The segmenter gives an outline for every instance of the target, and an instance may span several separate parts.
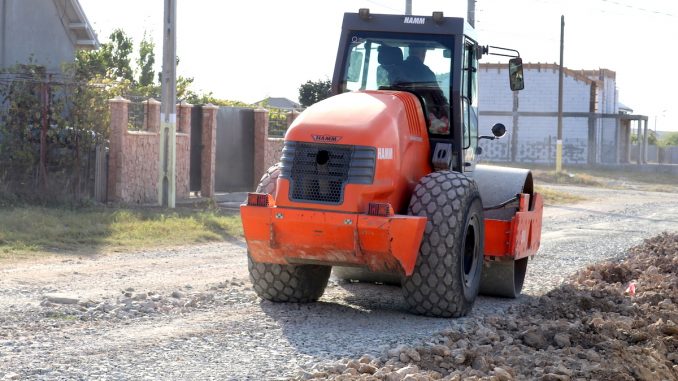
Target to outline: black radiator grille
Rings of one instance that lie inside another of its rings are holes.
[[[291,185],[289,198],[294,201],[340,204],[343,200],[343,193],[345,184],[369,184],[373,182],[376,159],[376,150],[372,147],[294,142],[285,142],[282,154],[281,177],[290,179]]]

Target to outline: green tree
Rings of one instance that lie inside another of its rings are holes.
[[[299,88],[299,101],[302,106],[307,107],[311,106],[311,105],[327,98],[331,96],[331,82],[328,78],[324,80],[320,80],[314,81],[309,80],[303,84]]]
[[[42,124],[43,110],[43,83],[46,72],[44,66],[36,65],[30,59],[28,64],[19,64],[0,71],[0,73],[4,72],[13,73],[20,79],[11,81],[6,85],[0,86],[0,138],[0,162],[16,173],[24,174],[31,171],[36,166],[39,152],[35,150],[34,144],[39,140],[39,132]]]
[[[214,96],[212,92],[205,92],[197,93],[189,90],[187,97],[185,98],[187,102],[194,105],[198,105],[211,104],[217,106],[245,107],[254,107],[254,106],[241,101],[237,101],[217,98]]]
[[[134,80],[130,56],[133,50],[132,40],[120,29],[116,29],[109,37],[109,42],[102,43],[98,50],[80,50],[76,52],[73,73],[80,80],[89,80],[96,77],[120,78],[131,82]]]
[[[678,146],[678,132],[671,132],[663,136],[659,141],[659,145],[662,146]]]
[[[145,32],[143,38],[141,41],[139,47],[139,56],[136,62],[140,72],[139,74],[138,83],[141,86],[147,86],[152,85],[155,78],[155,72],[153,66],[155,63],[155,56],[154,51],[155,47],[155,43],[149,39]]]
[[[88,80],[96,76],[106,76],[108,70],[111,65],[111,45],[104,43],[96,50],[80,50],[76,52],[73,70],[73,74],[80,80]]]
[[[113,70],[113,74],[115,77],[125,79],[129,81],[133,81],[133,71],[131,67],[131,60],[130,56],[133,51],[133,46],[132,39],[127,36],[124,31],[120,29],[116,29],[109,37],[111,46],[111,61],[109,67]]]
[[[658,142],[657,137],[654,131],[649,129],[648,134],[648,145],[657,145]],[[638,144],[638,137],[635,133],[631,135],[631,143],[634,144]]]

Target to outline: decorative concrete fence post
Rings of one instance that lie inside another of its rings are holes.
[[[253,187],[256,188],[260,179],[266,171],[266,149],[268,138],[269,115],[269,111],[262,108],[254,109],[254,163],[253,167],[254,173],[254,182]]]
[[[207,104],[202,107],[202,141],[201,164],[201,188],[200,192],[202,197],[214,197],[215,191],[215,172],[216,150],[216,139],[217,117],[218,107],[211,104]]]
[[[296,118],[299,116],[300,112],[296,110],[293,110],[286,115],[286,120],[287,128],[289,128]]]
[[[176,105],[177,123],[176,150],[176,196],[177,200],[184,200],[189,198],[190,194],[190,148],[191,144],[190,140],[190,136],[192,105],[185,101]]]
[[[193,105],[185,101],[182,101],[176,105],[177,109],[177,132],[179,133],[190,134],[191,122],[191,112]]]
[[[144,125],[147,131],[148,132],[159,133],[160,127],[160,110],[161,102],[158,101],[150,97],[144,104]]]
[[[128,106],[130,101],[119,96],[109,100],[110,114],[110,137],[107,191],[108,201],[121,201],[123,196],[122,193],[123,189],[122,185],[123,157],[123,153],[124,139],[127,132],[128,120]]]

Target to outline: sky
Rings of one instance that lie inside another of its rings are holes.
[[[178,0],[177,21],[177,54],[180,59],[177,74],[195,78],[194,89],[213,92],[216,97],[253,103],[269,96],[297,99],[299,86],[308,80],[331,79],[344,12],[356,12],[360,8],[370,8],[372,13],[403,14],[406,0],[246,0]],[[678,54],[672,43],[678,36],[678,1],[672,0],[504,0],[477,0],[476,5],[476,26],[481,44],[510,47],[519,50],[524,62],[559,63],[560,16],[565,15],[564,66],[574,70],[606,68],[615,71],[620,102],[633,109],[635,113],[649,116],[649,129],[678,131],[678,101],[675,95],[678,88]],[[132,38],[136,47],[146,31],[156,44],[156,61],[159,72],[162,59],[162,42],[163,0],[118,0],[114,3],[97,0],[79,0],[100,41],[105,42],[114,29],[121,28]],[[434,11],[443,11],[446,16],[466,17],[467,0],[412,0],[414,15],[429,15]],[[500,62],[499,58],[489,56],[484,62]]]

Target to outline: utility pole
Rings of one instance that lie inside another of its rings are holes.
[[[558,173],[562,171],[562,136],[563,102],[563,63],[564,41],[564,15],[561,15],[561,23],[560,46],[560,55],[559,76],[558,99],[558,120],[557,131],[556,154],[556,172]]]
[[[408,15],[412,15],[412,0],[406,0],[405,10],[405,14]]]
[[[171,208],[175,208],[176,188],[176,76],[176,0],[164,0],[163,54],[161,107],[160,150],[160,174],[158,184],[158,198],[160,206]]]
[[[468,0],[467,11],[467,18],[468,22],[471,26],[475,28],[475,0]]]

